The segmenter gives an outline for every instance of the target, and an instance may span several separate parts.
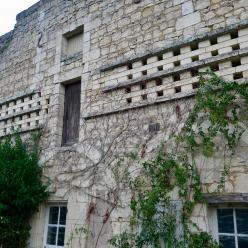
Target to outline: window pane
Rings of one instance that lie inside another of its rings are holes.
[[[65,207],[61,207],[60,210],[60,219],[59,224],[61,225],[65,225],[66,224],[66,220],[67,208]]]
[[[247,248],[248,246],[248,237],[238,237],[238,242],[239,248]]]
[[[59,207],[50,207],[49,218],[49,224],[57,224],[58,222],[58,217]]]
[[[65,228],[64,227],[60,227],[59,230],[58,237],[58,241],[57,245],[60,246],[64,246],[64,242],[65,232]]]
[[[57,227],[48,227],[47,242],[47,244],[52,245],[56,245],[56,237]]]
[[[217,210],[218,222],[218,227],[219,233],[234,233],[234,227],[233,214],[233,210],[231,209],[219,209]]]
[[[219,236],[219,242],[223,247],[224,248],[235,248],[235,237],[227,236]]]
[[[248,234],[248,209],[237,209],[236,212],[237,228],[237,232],[240,234]]]

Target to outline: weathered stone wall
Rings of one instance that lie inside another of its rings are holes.
[[[44,166],[44,180],[50,181],[51,202],[66,202],[68,209],[66,232],[66,240],[70,240],[72,247],[102,247],[109,247],[108,241],[113,234],[118,234],[128,226],[130,195],[126,185],[114,179],[112,165],[116,163],[117,158],[132,150],[142,153],[142,144],[146,144],[147,148],[145,156],[149,157],[162,140],[168,139],[170,133],[181,129],[183,121],[178,122],[176,109],[179,104],[182,114],[192,107],[192,96],[197,85],[196,69],[214,68],[218,65],[219,73],[229,79],[238,79],[247,78],[248,17],[247,16],[248,4],[247,0],[141,0],[139,4],[131,0],[75,0],[71,1],[57,0],[43,0],[17,16],[17,23],[14,30],[0,38],[0,114],[0,126],[1,136],[9,132],[12,126],[17,127],[26,132],[37,128],[42,125],[44,132],[42,142],[43,153],[40,161]],[[79,143],[69,147],[61,147],[64,92],[62,84],[70,82],[81,77],[81,111]],[[244,182],[248,179],[247,167],[247,139],[245,135],[225,189],[228,192],[248,193]],[[33,220],[30,247],[37,248],[43,246],[46,209],[45,204]],[[218,173],[211,174],[210,165],[214,168],[218,162],[218,158],[212,161],[201,161],[202,174],[206,192],[214,192],[219,177]],[[67,56],[65,49],[68,34],[83,26],[81,50],[71,56]],[[193,216],[203,230],[209,230],[206,206],[200,206],[195,212]],[[73,230],[82,227],[91,229],[92,233],[86,240],[84,234],[76,234]],[[148,133],[150,123],[160,123],[160,132]],[[111,211],[116,201],[116,191],[122,201]],[[93,212],[89,213],[90,204],[96,204]],[[112,212],[103,226],[107,211]],[[238,59],[241,64],[232,64]],[[162,78],[162,82],[157,79]]]

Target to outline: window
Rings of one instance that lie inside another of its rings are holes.
[[[217,209],[218,231],[218,235],[219,243],[222,244],[223,248],[247,248],[248,246],[248,209],[242,208],[233,209],[229,208],[224,208],[222,209]]]
[[[60,205],[61,206],[57,205],[58,206],[50,206],[49,209],[48,220],[46,230],[46,236],[45,247],[47,248],[64,247],[65,232],[66,220],[67,210],[66,206]]]
[[[79,133],[80,113],[80,99],[81,87],[81,83],[80,81],[72,84],[65,85],[65,89],[64,108],[63,129],[62,141],[62,145],[72,145],[72,144],[77,142],[79,137]]]
[[[76,29],[65,34],[64,35],[64,54],[68,56],[73,55],[77,53],[82,51],[83,37],[84,28],[85,27],[81,26],[77,28]]]

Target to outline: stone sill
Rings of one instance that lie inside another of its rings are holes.
[[[102,88],[103,93],[111,92],[111,91],[123,88],[144,82],[154,80],[158,78],[163,77],[169,76],[187,71],[198,68],[208,66],[224,61],[228,59],[231,59],[236,57],[248,55],[248,48],[242,48],[244,49],[237,50],[223,54],[194,62],[190,63],[189,64],[176,67],[162,71],[157,72],[150,75],[139,77],[140,78],[125,81],[114,86],[110,86]]]
[[[68,56],[64,56],[61,60],[62,67],[63,66],[65,66],[77,61],[81,59],[82,59],[83,54],[81,53],[83,52],[79,52]]]
[[[123,59],[113,63],[105,65],[104,65],[98,69],[102,72],[103,72],[117,68],[138,61],[149,58],[150,57],[160,55],[167,52],[168,51],[180,48],[181,47],[189,45],[193,43],[213,38],[229,33],[238,29],[240,29],[244,28],[248,26],[248,20],[243,20],[224,28],[220,28],[210,32],[205,33],[201,33],[192,37],[186,38],[184,37],[165,46],[165,47],[161,48],[141,54],[135,57],[132,57],[127,59]]]
[[[222,194],[205,194],[204,197],[206,201],[206,203],[214,205],[215,204],[235,203],[243,203],[247,204],[248,202],[248,194],[246,193],[224,193]]]

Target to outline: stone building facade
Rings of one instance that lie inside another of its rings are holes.
[[[197,72],[209,68],[229,80],[244,80],[248,78],[248,0],[243,0],[43,0],[17,15],[17,23],[14,30],[0,37],[0,136],[5,136],[13,127],[23,133],[41,129],[43,133],[41,143],[42,151],[41,158],[44,180],[49,183],[49,188],[52,194],[48,202],[41,206],[39,211],[32,221],[30,247],[34,248],[47,247],[102,248],[111,247],[109,241],[113,235],[118,234],[128,226],[130,211],[129,207],[131,194],[120,175],[115,174],[111,165],[128,150],[140,149],[139,145],[146,143],[148,158],[159,144],[168,137],[169,133],[181,128],[181,123],[177,124],[175,107],[179,104],[182,112],[187,111],[188,107],[193,105],[193,97],[198,86]],[[210,232],[218,241],[216,207],[228,204],[236,217],[236,206],[247,207],[248,197],[247,183],[248,177],[247,136],[244,135],[231,169],[231,173],[225,184],[225,198],[211,198],[208,203],[195,209],[192,218],[202,230]],[[210,193],[216,190],[219,174],[217,169],[221,159],[216,158],[201,170],[205,193]],[[119,202],[115,202],[117,190]],[[60,219],[51,222],[52,217]],[[87,236],[84,230],[90,230]],[[216,168],[216,173],[209,173]],[[238,238],[237,232],[233,235]]]

